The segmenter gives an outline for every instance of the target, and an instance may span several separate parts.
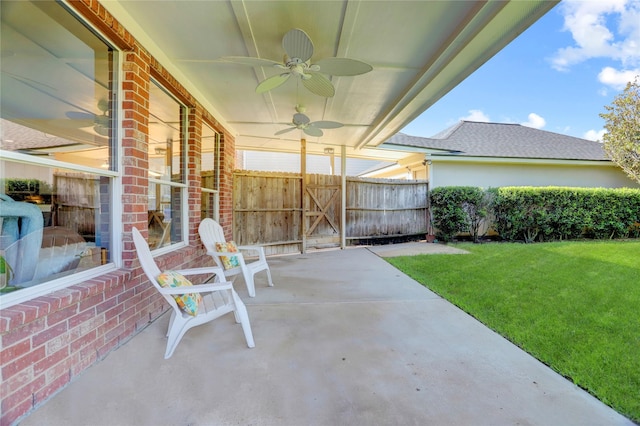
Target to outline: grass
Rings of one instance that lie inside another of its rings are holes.
[[[388,258],[390,263],[430,289],[461,308],[535,357],[635,422],[640,422],[640,241],[607,242],[564,242],[529,244],[493,243],[480,245],[458,244],[454,246],[470,251],[470,255],[428,255]]]

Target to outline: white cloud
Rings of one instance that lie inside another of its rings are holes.
[[[586,132],[583,136],[584,139],[586,139],[594,141],[600,141],[600,143],[603,139],[603,135],[607,132],[605,131],[607,130],[603,129],[598,131],[596,130],[590,130]]]
[[[605,67],[598,75],[598,79],[600,82],[617,90],[623,90],[628,82],[630,82],[634,80],[636,76],[640,76],[640,68],[634,70],[630,70],[620,71],[615,69],[611,67]]]
[[[575,44],[558,50],[552,60],[552,65],[556,70],[567,71],[571,66],[593,58],[607,58],[619,62],[623,68],[632,68],[640,64],[640,3],[636,0],[614,0],[600,1],[566,0],[561,3],[560,11],[564,16],[564,30],[571,32]]]
[[[480,110],[474,110],[469,110],[469,114],[465,117],[461,117],[460,120],[470,121],[481,122],[490,122],[489,116]]]
[[[546,124],[546,120],[542,117],[534,113],[530,113],[528,116],[528,121],[526,122],[520,123],[524,126],[531,127],[536,129],[540,129],[544,127]]]

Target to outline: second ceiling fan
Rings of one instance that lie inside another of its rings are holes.
[[[97,106],[101,113],[102,114],[96,114],[84,112],[72,111],[68,111],[64,114],[71,120],[67,125],[80,128],[89,127],[93,127],[94,132],[102,136],[108,136],[111,123],[110,117],[108,114],[109,106],[108,101],[104,99],[99,99]]]
[[[320,137],[325,133],[320,129],[334,129],[343,127],[343,124],[335,121],[318,121],[312,122],[304,113],[304,107],[300,106],[296,106],[297,113],[293,115],[292,127],[281,130],[275,133],[275,135],[280,135],[297,129],[301,130],[309,136]]]
[[[373,67],[366,63],[355,59],[331,57],[322,59],[312,65],[310,61],[314,51],[313,43],[307,34],[302,29],[292,29],[285,34],[282,41],[282,45],[285,52],[283,63],[262,58],[229,56],[221,58],[222,61],[252,66],[273,67],[284,71],[262,81],[256,88],[256,93],[263,93],[281,86],[292,76],[299,77],[305,88],[317,95],[324,97],[334,97],[335,89],[332,83],[324,74],[338,76],[352,76],[364,74],[371,71]]]

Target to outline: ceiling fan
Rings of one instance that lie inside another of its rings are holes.
[[[356,59],[331,57],[322,59],[312,65],[310,60],[314,50],[313,43],[307,34],[302,29],[292,29],[285,34],[282,41],[282,45],[285,52],[284,58],[282,63],[266,59],[250,57],[235,57],[231,56],[221,58],[222,61],[252,66],[273,67],[285,71],[266,79],[259,84],[256,89],[256,93],[263,93],[281,86],[292,76],[299,77],[306,88],[313,93],[325,97],[334,97],[335,89],[332,83],[324,74],[338,76],[352,76],[364,74],[372,70],[372,66]]]
[[[323,136],[323,131],[320,129],[333,129],[342,127],[344,124],[333,121],[319,121],[311,122],[308,116],[303,113],[304,108],[297,105],[296,109],[298,112],[294,114],[292,122],[293,126],[276,132],[275,135],[279,135],[298,129],[303,131],[308,135],[318,137]]]
[[[93,130],[99,135],[104,136],[108,136],[110,127],[110,118],[107,112],[109,108],[108,101],[104,99],[100,99],[97,105],[98,109],[103,113],[98,115],[96,114],[74,111],[67,111],[65,114],[69,119],[74,120],[73,125],[80,128],[93,126]]]

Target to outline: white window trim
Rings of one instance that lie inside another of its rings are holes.
[[[190,108],[188,107],[169,91],[165,86],[151,76],[150,83],[155,85],[175,101],[179,106],[185,110],[185,114],[183,116],[181,125],[184,130],[180,135],[181,139],[181,155],[182,161],[181,168],[182,180],[184,183],[170,181],[153,178],[148,175],[148,182],[155,184],[181,188],[180,195],[182,220],[181,223],[181,235],[185,236],[182,241],[152,250],[152,254],[155,256],[174,251],[189,246],[189,227],[188,204],[188,180],[187,147],[189,139],[189,118]]]
[[[9,151],[2,151],[2,159],[22,163],[52,167],[112,177],[110,205],[112,206],[109,219],[111,227],[110,243],[111,249],[110,263],[82,271],[13,292],[4,294],[0,298],[0,308],[5,309],[10,307],[92,279],[116,270],[122,267],[122,260],[123,242],[121,237],[123,232],[122,221],[115,218],[121,218],[123,213],[122,204],[122,133],[118,130],[122,128],[122,120],[121,105],[123,98],[122,82],[124,76],[122,67],[123,61],[123,52],[112,43],[98,29],[91,25],[81,16],[75,13],[67,6],[66,2],[62,2],[65,9],[77,19],[84,23],[99,38],[112,49],[114,57],[116,63],[114,73],[117,77],[117,87],[113,88],[116,93],[117,105],[113,112],[112,125],[114,131],[112,142],[116,152],[111,154],[117,166],[116,171],[90,167]]]

